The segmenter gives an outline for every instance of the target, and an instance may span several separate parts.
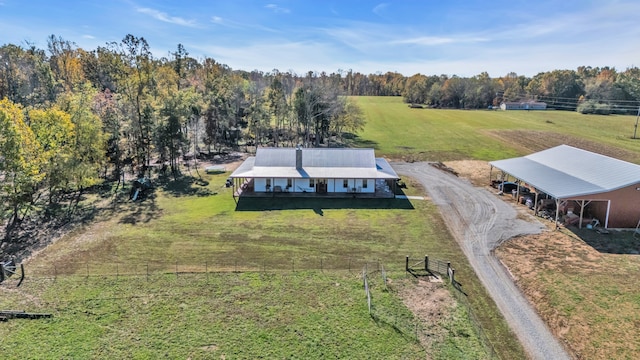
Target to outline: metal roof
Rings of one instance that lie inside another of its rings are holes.
[[[399,177],[384,158],[375,159],[374,149],[318,148],[307,148],[299,149],[302,153],[302,169],[296,169],[296,148],[258,148],[255,157],[250,157],[232,173],[231,178],[260,178],[264,177],[281,178],[362,178],[395,179]]]
[[[635,184],[640,183],[640,166],[635,164],[566,145],[561,145],[556,147],[521,157],[490,162],[491,165],[513,176],[558,199],[569,198],[608,192]]]

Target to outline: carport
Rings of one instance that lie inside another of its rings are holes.
[[[555,221],[557,226],[559,218],[561,206],[569,201],[574,201],[580,207],[579,226],[582,227],[585,207],[591,203],[598,202],[596,218],[600,218],[598,222],[606,229],[613,223],[617,227],[636,227],[640,218],[640,207],[634,206],[640,199],[640,166],[635,164],[566,145],[562,145],[522,157],[490,162],[492,173],[494,167],[502,171],[502,175],[508,175],[533,187],[536,193],[534,210],[538,209],[538,195],[541,191],[555,200]]]

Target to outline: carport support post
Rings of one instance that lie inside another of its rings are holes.
[[[559,211],[560,199],[557,199],[556,197],[556,207],[555,224],[555,228],[558,229],[559,227],[558,223],[559,215]]]
[[[539,195],[538,189],[535,189],[535,193],[534,208],[534,216],[537,216],[538,212],[538,193]]]
[[[581,206],[580,213],[579,226],[580,230],[582,228],[583,220],[583,216],[585,204],[585,200],[581,200]]]

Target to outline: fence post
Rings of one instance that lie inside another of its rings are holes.
[[[87,261],[86,266],[86,276],[88,279],[89,275],[89,265]]]
[[[176,261],[175,264],[175,270],[176,278],[178,278],[178,261]]]
[[[429,262],[428,255],[425,255],[425,270],[428,274],[429,270]]]
[[[58,266],[54,265],[54,281],[57,280],[57,267]]]
[[[451,272],[451,284],[455,284],[455,271],[452,267]]]
[[[116,263],[116,280],[118,280],[119,276],[119,270],[118,263]]]
[[[322,273],[323,270],[323,260],[321,257],[320,262],[320,269]]]
[[[0,283],[1,283],[5,280],[5,276],[4,267],[2,263],[0,263]]]
[[[209,279],[208,266],[208,261],[205,261],[205,271],[206,277],[207,283]]]
[[[149,280],[149,266],[147,262],[146,267],[146,279],[148,283]]]
[[[409,256],[406,256],[405,269],[406,272],[410,271],[409,270]]]

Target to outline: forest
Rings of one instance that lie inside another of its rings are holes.
[[[52,216],[61,212],[71,213],[86,190],[105,181],[121,183],[126,173],[140,177],[156,166],[176,177],[180,175],[180,161],[186,158],[203,157],[231,150],[251,150],[258,146],[342,146],[343,137],[363,129],[365,120],[360,110],[348,96],[401,96],[411,106],[460,109],[488,109],[507,101],[545,101],[551,109],[600,114],[637,114],[640,103],[640,68],[634,67],[619,71],[613,68],[584,66],[574,70],[553,70],[528,77],[512,73],[493,79],[486,72],[469,78],[454,76],[416,74],[408,77],[396,72],[364,74],[350,70],[338,70],[330,74],[313,72],[298,74],[273,70],[269,72],[236,70],[211,58],[195,59],[180,43],[167,57],[154,57],[145,38],[128,34],[122,40],[91,50],[82,49],[71,41],[52,35],[47,40],[47,49],[40,49],[32,45],[4,44],[0,50],[0,224],[4,224],[5,238],[28,216],[36,211]]]

